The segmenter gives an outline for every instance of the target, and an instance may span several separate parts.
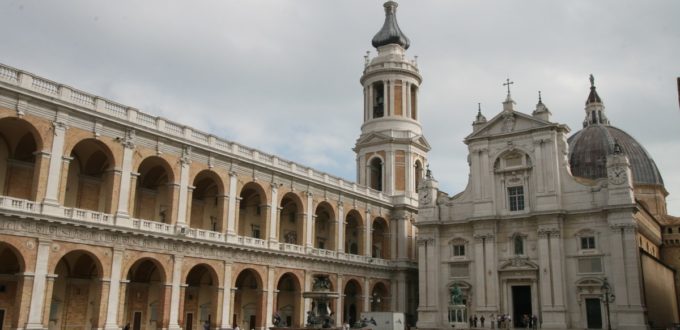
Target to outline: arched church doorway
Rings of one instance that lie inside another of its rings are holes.
[[[22,303],[22,296],[18,295],[23,285],[23,279],[21,275],[24,271],[24,262],[19,252],[13,247],[8,244],[0,242],[0,309],[2,311],[0,315],[0,328],[7,329],[14,328],[18,328],[18,317]]]
[[[118,312],[122,314],[123,321],[119,324],[130,324],[130,330],[151,330],[164,327],[163,317],[164,315],[164,303],[166,294],[165,285],[166,281],[165,272],[161,264],[157,261],[149,258],[145,258],[136,261],[130,268],[125,279],[128,280],[121,285],[121,291],[125,293],[123,310]]]
[[[362,305],[361,296],[362,289],[360,285],[356,280],[352,279],[347,282],[344,290],[343,309],[344,313],[343,318],[343,323],[347,323],[351,326],[354,326],[359,319],[359,314],[362,309]]]
[[[262,280],[256,271],[252,269],[244,269],[238,276],[236,280],[236,292],[234,302],[234,323],[242,329],[256,329],[264,326],[262,311],[263,291]]]
[[[302,326],[300,320],[301,292],[300,284],[296,276],[291,273],[285,273],[279,280],[277,287],[275,311],[279,313],[281,320],[280,327],[295,327]]]
[[[184,289],[184,313],[179,317],[184,317],[182,324],[184,330],[202,330],[206,321],[212,329],[216,327],[216,321],[215,317],[217,314],[218,297],[217,293],[218,283],[218,278],[216,273],[212,267],[201,264],[193,267],[187,275],[185,282],[186,286]]]

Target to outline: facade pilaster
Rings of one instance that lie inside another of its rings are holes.
[[[169,317],[168,330],[181,330],[179,323],[180,299],[181,287],[180,289],[181,279],[181,272],[183,260],[183,256],[179,255],[174,255],[171,288],[171,296],[169,313]]]
[[[275,267],[271,266],[268,266],[267,269],[266,296],[266,308],[264,317],[265,321],[266,329],[273,327],[273,323],[272,316],[274,312],[274,306],[275,276]]]
[[[229,172],[229,181],[228,204],[227,227],[226,231],[228,238],[237,236],[236,227],[237,198],[238,194],[236,191],[238,178],[236,172]]]
[[[306,249],[311,249],[313,246],[313,230],[314,220],[313,199],[313,195],[309,190],[306,194],[307,200],[307,204],[305,224],[305,245]]]
[[[395,152],[392,150],[387,150],[386,153],[385,172],[385,180],[384,178],[385,185],[383,188],[387,195],[392,195],[396,192],[395,186],[396,188],[396,179],[394,174],[395,172]]]
[[[371,310],[371,302],[370,283],[369,278],[366,277],[362,286],[363,288],[363,312],[370,312]]]
[[[339,253],[344,253],[345,228],[344,213],[344,203],[340,201],[337,205],[337,211],[338,209],[337,216],[336,226],[337,238],[337,242],[336,246]],[[337,313],[341,316],[342,314]]]
[[[272,181],[271,186],[271,206],[269,218],[269,236],[268,236],[270,247],[273,247],[272,244],[276,245],[278,248],[278,225],[280,221],[278,216],[279,212],[279,208],[277,203],[278,199],[278,185]]]
[[[46,288],[46,283],[48,260],[51,243],[49,240],[39,239],[38,243],[36,261],[34,275],[33,287],[31,293],[31,299],[28,322],[26,325],[25,329],[29,330],[36,329],[47,329],[46,325],[43,324],[42,319],[44,307]]]
[[[135,145],[133,140],[135,135],[134,131],[128,131],[125,138],[121,142],[123,145],[123,156],[121,173],[120,178],[121,179],[118,200],[118,207],[116,213],[116,222],[123,221],[130,218],[133,211],[130,205],[130,200],[134,201],[135,194],[131,192],[131,187],[136,187],[133,185],[132,170],[132,164]]]
[[[336,305],[335,318],[335,326],[338,327],[342,326],[342,320],[344,313],[344,296],[343,292],[344,282],[344,277],[341,275],[337,275],[337,282],[336,288],[338,297]]]
[[[189,173],[191,161],[190,156],[190,147],[185,147],[183,153],[182,157],[180,160],[180,172],[179,189],[179,193],[176,224],[178,228],[187,227],[187,216],[188,204],[187,200],[188,196],[189,177]]]
[[[233,293],[232,292],[232,264],[228,262],[224,262],[224,275],[223,284],[224,290],[221,314],[221,321],[220,330],[227,330],[232,328],[231,319],[232,314],[231,310]]]
[[[106,322],[104,326],[105,330],[116,330],[120,328],[117,322],[118,316],[118,308],[119,304],[118,301],[120,295],[121,268],[122,264],[123,250],[118,248],[114,248],[113,251],[111,271],[110,284],[106,317]]]
[[[68,119],[68,115],[60,111],[57,114],[57,118],[53,123],[53,136],[49,166],[49,170],[47,176],[46,190],[43,204],[53,207],[58,207],[59,205],[58,198],[62,164],[62,159],[64,150],[65,136],[67,128],[66,123]],[[48,212],[58,211],[48,207]]]
[[[372,232],[372,220],[370,211],[367,210],[365,213],[364,237],[364,255],[370,257],[372,257],[372,244],[371,240]]]

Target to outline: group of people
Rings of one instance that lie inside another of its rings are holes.
[[[493,329],[493,328],[504,329],[509,329],[513,326],[512,319],[509,315],[505,314],[501,314],[496,317],[492,313],[489,318],[489,327]],[[527,314],[523,314],[521,321],[521,327],[528,329],[538,329],[538,317],[535,315],[531,316]],[[483,315],[478,318],[477,314],[469,317],[469,328],[477,328],[478,326],[481,328],[485,328],[485,323],[486,319]]]

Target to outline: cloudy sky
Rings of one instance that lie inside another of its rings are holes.
[[[163,116],[350,180],[355,180],[354,142],[359,135],[362,116],[362,90],[359,82],[366,50],[376,54],[369,41],[383,24],[382,1],[368,0],[319,1],[223,1],[126,1],[81,0],[43,1],[4,0],[0,2],[0,29],[3,33],[0,62]],[[671,195],[668,199],[670,212],[680,216],[680,115],[676,79],[680,74],[680,1],[455,1],[400,0],[398,23],[411,40],[410,56],[416,55],[424,79],[420,97],[421,121],[431,147],[430,165],[443,190],[452,194],[464,189],[468,175],[464,137],[470,132],[478,101],[488,119],[500,111],[505,92],[502,82],[508,76],[515,82],[512,93],[520,111],[530,113],[535,106],[539,89],[556,122],[567,123],[575,133],[582,125],[589,73],[593,73],[611,122],[637,138],[655,158]]]

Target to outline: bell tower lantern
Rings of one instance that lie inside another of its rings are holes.
[[[372,40],[372,44],[377,50],[377,56],[371,57],[369,52],[365,57],[365,67],[360,81],[363,87],[364,101],[364,113],[361,134],[356,143],[354,150],[357,155],[357,182],[380,191],[387,195],[402,199],[394,202],[417,205],[417,187],[424,177],[424,169],[427,163],[427,153],[431,148],[423,136],[419,120],[418,95],[422,78],[418,69],[416,60],[407,58],[406,51],[410,45],[410,41],[398,26],[396,16],[397,2],[389,1],[384,4],[385,14],[384,24]]]

